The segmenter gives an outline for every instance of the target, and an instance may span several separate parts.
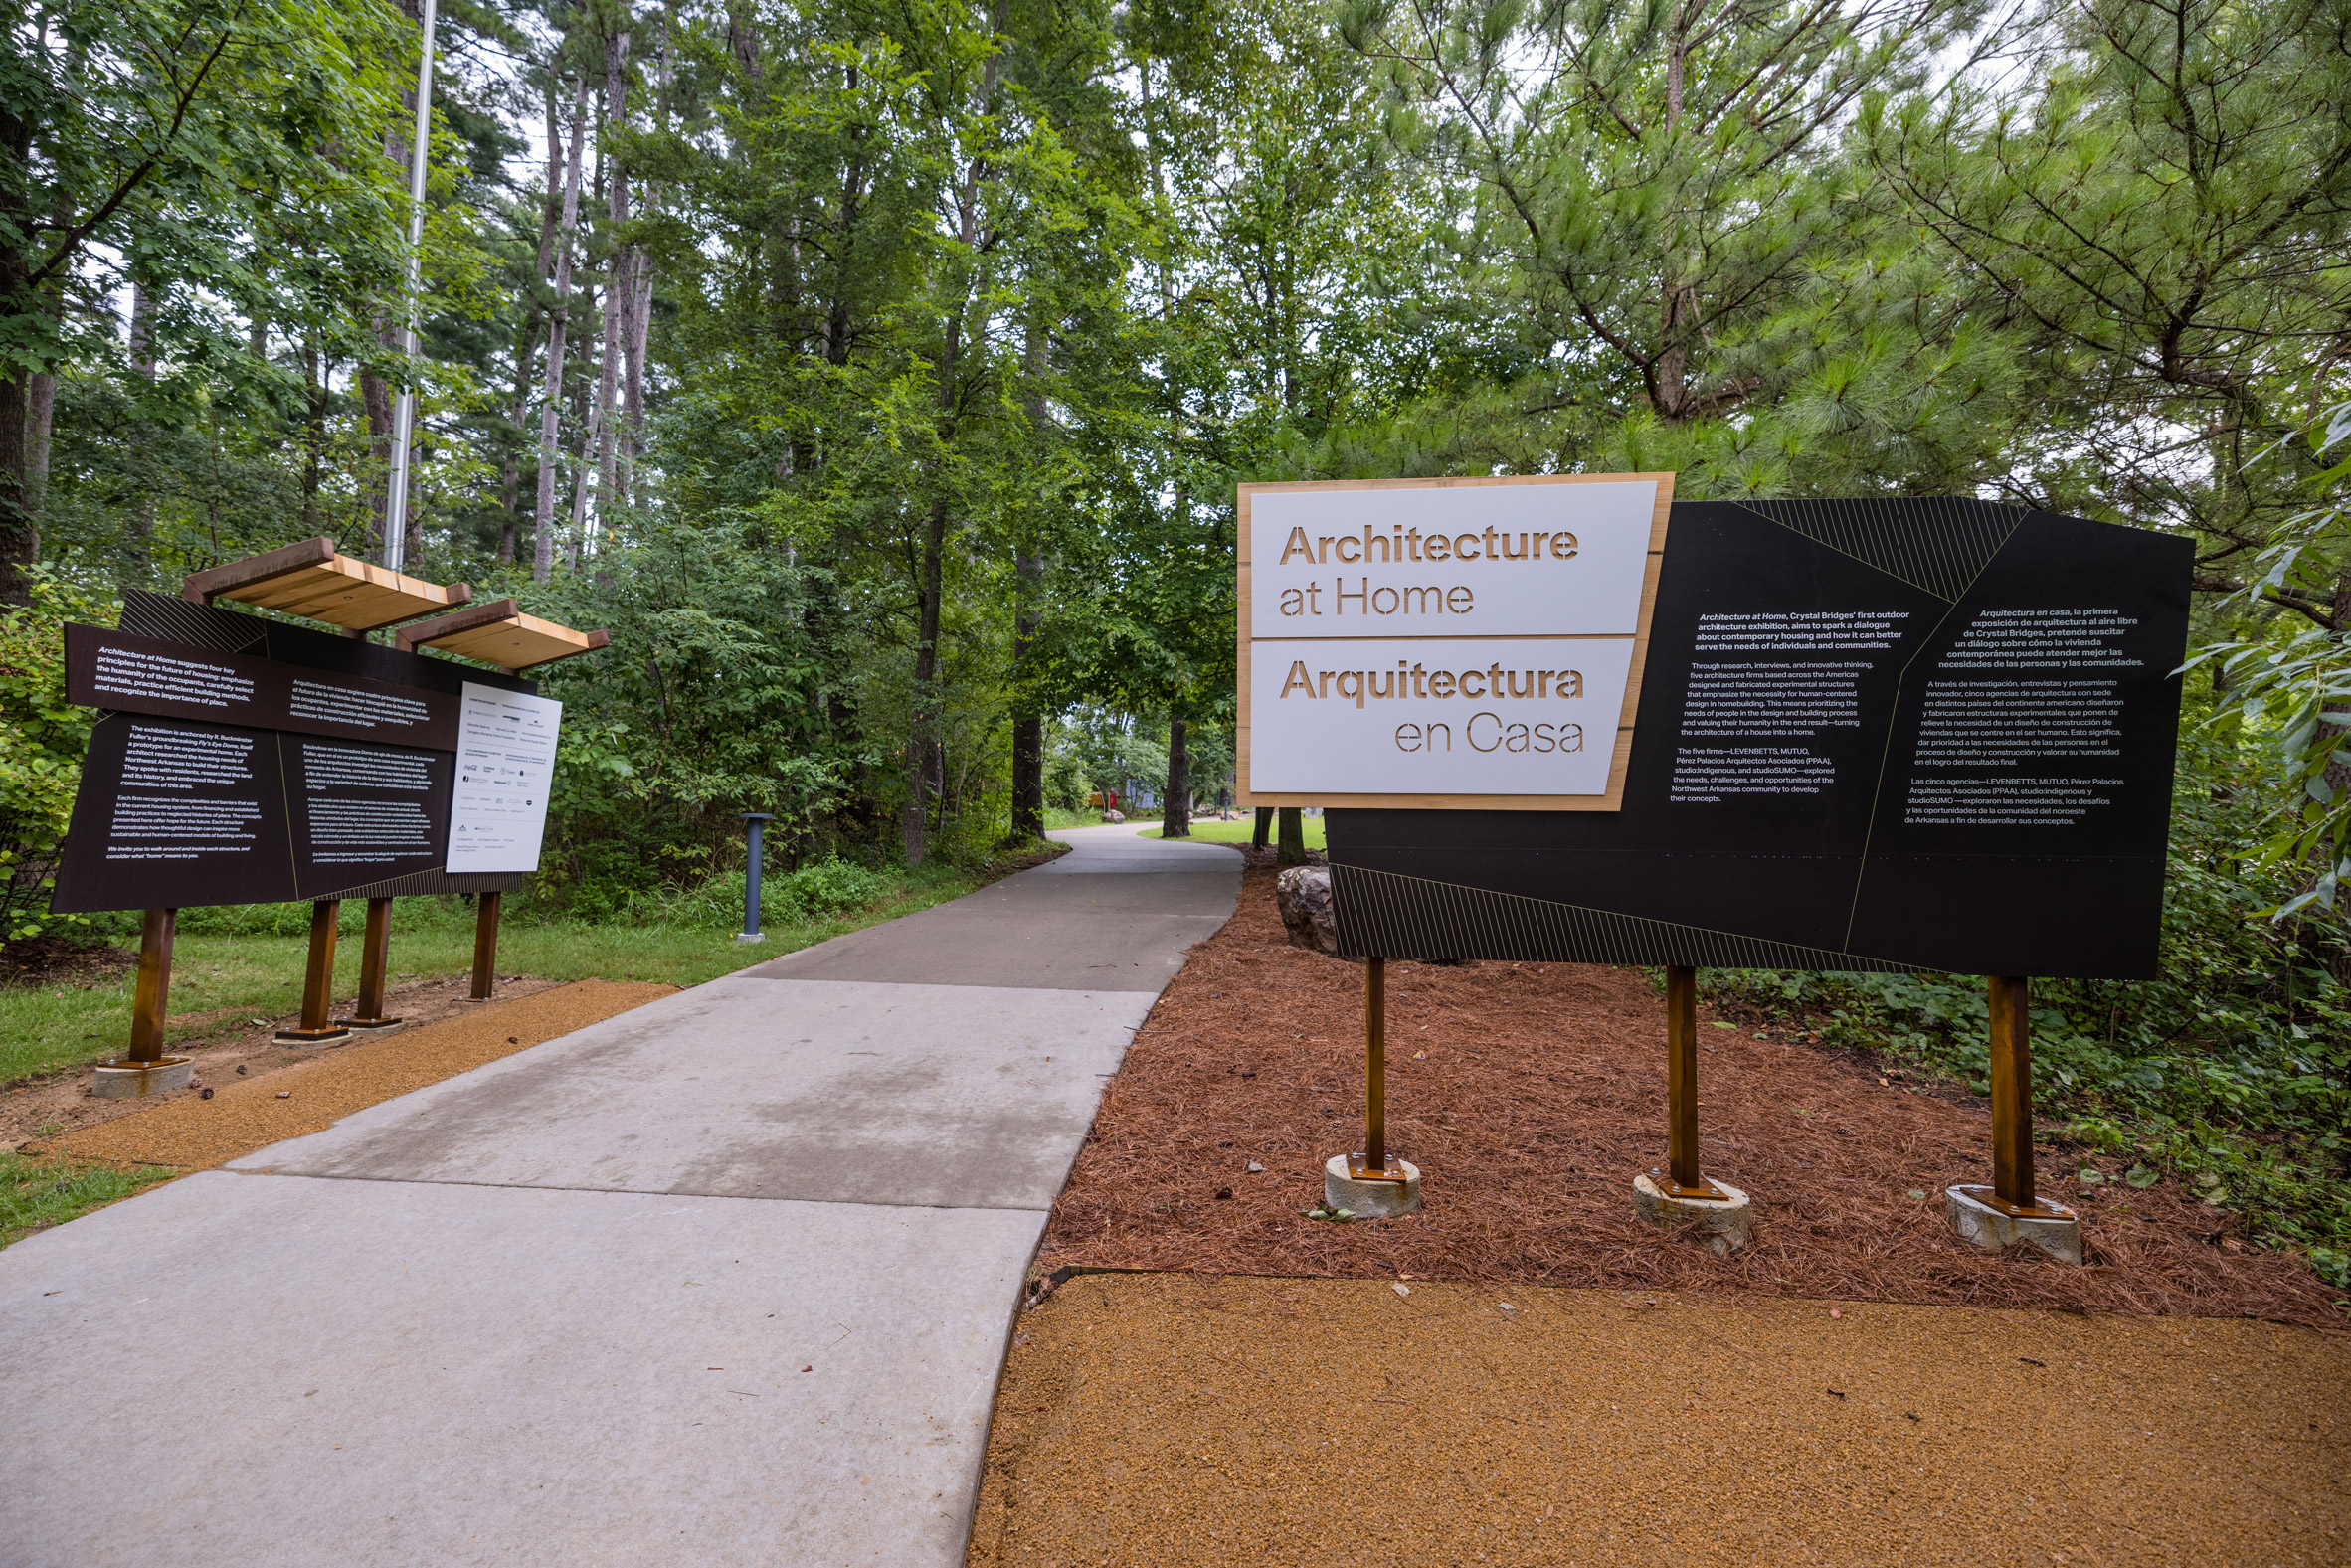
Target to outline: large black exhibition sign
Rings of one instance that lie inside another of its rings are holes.
[[[506,891],[522,885],[523,875],[447,873],[460,697],[466,683],[532,693],[536,683],[224,610],[136,592],[126,596],[121,628],[68,627],[68,696],[101,711],[87,758],[51,907],[58,913],[423,893]]]
[[[2191,543],[2147,532],[1966,500],[1674,503],[1620,812],[1332,809],[1327,822],[1339,937],[1345,953],[1815,969],[1934,969],[1968,973],[2147,977],[2154,973],[2190,588]]]

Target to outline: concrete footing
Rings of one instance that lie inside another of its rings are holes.
[[[1332,1210],[1346,1209],[1358,1218],[1396,1217],[1417,1211],[1421,1203],[1421,1176],[1417,1167],[1408,1161],[1397,1161],[1406,1178],[1401,1182],[1382,1180],[1358,1180],[1348,1175],[1349,1156],[1335,1154],[1326,1164],[1326,1207]]]
[[[355,1035],[380,1036],[395,1032],[407,1026],[406,1019],[394,1018],[379,1020],[365,1020],[354,1018],[343,1018],[335,1020],[337,1026],[346,1029]]]
[[[1999,1251],[2020,1243],[2032,1245],[2063,1262],[2079,1265],[2084,1262],[2080,1220],[2062,1205],[2043,1204],[2044,1213],[2012,1214],[1998,1204],[1991,1187],[1980,1186],[1953,1186],[1946,1190],[1946,1215],[1953,1230],[1965,1241],[1984,1250]]]
[[[93,1073],[92,1093],[99,1098],[132,1098],[185,1088],[193,1074],[193,1058],[185,1056],[167,1056],[154,1063],[137,1063],[119,1059],[97,1063]]]
[[[1717,1181],[1715,1185],[1725,1195],[1720,1199],[1700,1199],[1668,1196],[1646,1172],[1634,1178],[1634,1207],[1640,1216],[1651,1224],[1672,1230],[1696,1222],[1706,1245],[1719,1256],[1744,1249],[1752,1238],[1752,1210],[1747,1192]]]
[[[324,1030],[309,1032],[297,1030],[282,1030],[273,1035],[272,1043],[284,1047],[302,1048],[321,1047],[343,1043],[352,1038],[352,1030],[338,1025]]]
[[[767,940],[765,933],[739,933],[733,935],[733,942],[738,945],[751,945],[762,944]]]

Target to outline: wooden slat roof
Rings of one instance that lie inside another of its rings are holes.
[[[397,645],[405,651],[427,646],[516,671],[608,646],[610,633],[600,629],[584,632],[522,612],[513,599],[503,599],[403,627],[397,634]]]
[[[470,602],[471,589],[463,583],[441,586],[338,554],[330,537],[322,537],[189,576],[183,586],[183,598],[198,603],[229,600],[332,624],[355,634],[450,610]]]

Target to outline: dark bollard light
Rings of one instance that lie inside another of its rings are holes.
[[[760,896],[765,822],[772,820],[773,813],[742,813],[748,827],[745,918],[743,930],[736,935],[735,941],[740,944],[754,944],[765,941],[760,929]]]

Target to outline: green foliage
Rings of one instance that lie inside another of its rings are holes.
[[[66,701],[63,627],[69,620],[110,625],[115,608],[51,573],[33,577],[31,606],[0,612],[0,942],[88,928],[87,917],[51,917],[48,902],[95,714]]]
[[[760,902],[762,923],[802,923],[863,909],[904,887],[904,873],[879,871],[830,857],[778,875],[763,875]],[[632,904],[630,918],[645,923],[708,930],[741,931],[748,879],[743,871],[735,869],[684,890],[661,890],[641,897]]]
[[[2201,1199],[2240,1210],[2258,1236],[2295,1245],[2351,1243],[2351,999],[2343,947],[2326,929],[2248,918],[2293,885],[2293,871],[2241,858],[2261,819],[2262,762],[2199,738],[2189,746],[2175,812],[2160,948],[2160,977],[2151,981],[2036,980],[2033,987],[2033,1076],[2037,1111],[2061,1119],[2067,1134],[2143,1186],[2160,1174],[2179,1176]],[[1988,1007],[1981,979],[1945,975],[1706,971],[1701,987],[1718,1000],[1797,1021],[1828,1044],[1899,1053],[1981,1094],[1988,1092]]]
[[[2214,715],[2215,725],[2264,737],[2272,747],[2282,793],[2258,853],[2263,869],[2293,877],[2274,913],[2279,919],[2304,913],[2343,925],[2342,883],[2351,876],[2351,499],[2346,499],[2351,452],[2312,479],[2326,503],[2285,517],[2262,560],[2267,570],[2243,597],[2252,609],[2279,606],[2307,618],[2273,621],[2238,638],[2210,643],[2189,664],[2211,663],[2231,702]],[[2351,438],[2351,403],[2344,403],[2312,423],[2308,446],[2319,457]]]
[[[1681,496],[1944,489],[1994,458],[2014,370],[2003,331],[1970,315],[1941,259],[1922,252],[1883,185],[1867,178],[1843,131],[1866,94],[1905,93],[1922,85],[1935,52],[1981,17],[1978,0],[1927,0],[1893,10],[1865,3],[1643,7],[1584,0],[1533,9],[1499,0],[1448,0],[1412,7],[1358,0],[1343,11],[1341,29],[1387,76],[1398,141],[1478,194],[1458,231],[1469,297],[1516,328],[1501,375],[1509,399],[1440,400],[1466,422],[1435,443],[1417,415],[1388,433],[1455,472],[1483,459],[1520,469],[1676,469]],[[1362,464],[1340,444],[1316,463]]]

